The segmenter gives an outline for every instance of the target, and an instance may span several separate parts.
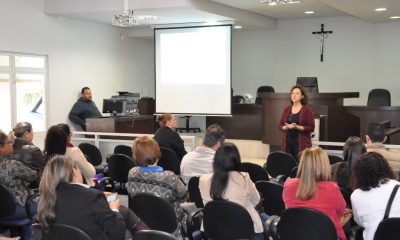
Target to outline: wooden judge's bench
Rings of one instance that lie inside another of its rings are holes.
[[[400,127],[400,107],[379,107],[357,106],[343,106],[343,100],[346,98],[359,98],[359,92],[337,92],[335,93],[313,93],[309,94],[309,106],[313,109],[316,116],[321,116],[320,137],[320,141],[344,142],[350,136],[360,136],[363,138],[366,132],[366,128],[370,122],[375,122],[392,121],[392,125]],[[270,144],[273,149],[277,149],[281,143],[281,131],[277,128],[283,109],[290,104],[290,93],[269,93],[261,93],[262,102],[261,105],[251,104],[232,104],[232,117],[206,117],[206,126],[215,123],[220,124],[226,131],[226,138],[238,139],[260,140],[264,143]],[[391,138],[391,144],[400,144],[400,134],[394,134]]]

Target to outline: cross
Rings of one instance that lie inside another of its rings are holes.
[[[333,31],[325,31],[324,28],[324,24],[321,24],[321,30],[318,32],[312,32],[312,34],[316,35],[317,38],[320,39],[320,61],[323,62],[324,46],[324,41],[327,37],[328,39],[328,35],[333,33]]]

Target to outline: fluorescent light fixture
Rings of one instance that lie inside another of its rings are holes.
[[[257,0],[261,3],[264,3],[269,5],[272,6],[278,5],[291,4],[300,3],[300,1],[298,0]]]
[[[232,28],[237,29],[242,29],[242,26],[240,25],[236,25]]]
[[[303,13],[310,15],[310,14],[314,14],[316,12],[312,11],[306,11]]]
[[[394,19],[400,19],[400,16],[392,16],[389,18]]]
[[[380,8],[376,8],[375,11],[380,12],[386,11],[388,9],[383,7],[382,7]]]

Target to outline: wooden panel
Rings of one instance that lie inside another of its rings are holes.
[[[226,138],[235,139],[261,140],[261,105],[251,104],[232,104],[232,117],[210,116],[206,117],[206,126],[216,123],[226,130]]]
[[[135,117],[131,116],[121,117],[97,118],[86,118],[87,131],[96,132],[104,132],[127,133],[144,133],[153,134],[154,132],[153,128],[154,120],[154,116],[150,115],[146,115],[142,116]]]

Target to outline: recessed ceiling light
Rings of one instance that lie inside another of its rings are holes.
[[[237,29],[242,29],[242,26],[240,25],[236,25],[232,28]]]
[[[375,11],[380,12],[385,11],[388,9],[383,7],[381,8],[376,8]]]
[[[394,19],[400,19],[400,16],[392,16],[389,18]]]
[[[303,13],[308,14],[314,14],[316,12],[312,11],[306,11]]]

